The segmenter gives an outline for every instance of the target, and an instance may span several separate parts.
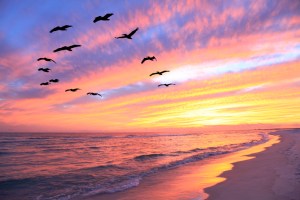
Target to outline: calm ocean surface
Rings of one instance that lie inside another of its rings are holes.
[[[96,194],[117,192],[137,186],[143,178],[159,171],[163,171],[189,163],[205,159],[214,156],[244,149],[268,140],[267,131],[260,130],[243,131],[204,132],[196,134],[134,134],[130,135],[122,134],[110,134],[64,133],[0,133],[0,199],[69,199]]]

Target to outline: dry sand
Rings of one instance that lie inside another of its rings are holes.
[[[262,152],[252,155],[256,157],[255,159],[234,163],[233,169],[225,172],[220,175],[227,180],[205,190],[209,195],[208,200],[289,200],[300,200],[300,129],[294,129],[292,130],[288,130],[276,132],[280,137],[281,143],[276,144]]]

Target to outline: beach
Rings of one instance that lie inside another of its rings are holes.
[[[273,134],[279,135],[281,142],[274,145],[262,152],[250,155],[251,156],[255,156],[255,158],[250,160],[233,163],[234,166],[232,170],[224,172],[219,176],[226,178],[226,180],[212,187],[204,189],[209,195],[208,200],[230,200],[234,199],[253,200],[300,200],[300,129],[294,129],[292,130],[279,131]]]
[[[172,199],[189,200],[187,199],[200,200],[204,199],[213,200],[234,200],[238,199],[249,200],[298,200],[300,196],[300,164],[299,160],[300,144],[300,129],[282,130],[272,133],[268,142],[240,151],[224,155],[217,156],[206,160],[188,164],[165,172],[157,173],[143,179],[138,186],[127,190],[111,194],[93,195],[85,199],[105,199],[109,200],[116,199],[124,200],[137,199],[153,199],[160,200],[167,199],[174,200]]]
[[[239,130],[237,131],[222,131],[202,132],[191,134],[184,133],[154,134],[138,133],[134,134],[84,133],[1,133],[0,138],[0,199],[19,199],[21,195],[23,200],[30,199],[81,199],[86,198],[107,199],[174,199],[180,196],[184,199],[190,199],[194,197],[202,197],[200,189],[212,184],[210,180],[218,180],[222,178],[215,178],[223,171],[224,164],[230,160],[220,160],[223,156],[255,146],[268,145],[272,140],[268,140],[268,130]],[[212,167],[213,160],[222,165]],[[225,169],[231,168],[229,162]],[[211,184],[206,184],[208,180]]]
[[[7,161],[0,165],[4,175],[0,176],[0,195],[1,199],[29,199],[65,199],[108,200],[205,200],[226,199],[285,200],[297,200],[300,195],[300,167],[299,163],[300,141],[299,137],[300,129],[282,129],[280,130],[252,130],[232,132],[211,132],[196,134],[142,135],[97,135],[71,134],[58,137],[51,135],[37,136],[33,134],[2,135],[2,156]],[[31,167],[34,162],[36,167]]]

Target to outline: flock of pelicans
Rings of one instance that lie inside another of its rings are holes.
[[[75,44],[70,46],[64,46],[56,49],[52,52],[67,51],[72,51],[73,48],[81,47],[81,45]],[[132,36],[137,32],[139,28],[136,28],[136,29],[132,31],[128,34],[123,34],[118,37],[114,37],[117,39],[132,39]],[[108,13],[107,15],[101,16],[96,17],[93,21],[95,23],[99,21],[109,21],[110,19],[109,18],[114,14],[112,13]],[[66,25],[62,26],[58,26],[49,31],[52,33],[56,31],[65,31],[69,28],[73,26],[70,25]],[[58,83],[60,79],[51,79],[47,82],[44,82],[39,85],[49,85],[52,83]],[[142,65],[146,60],[152,61],[156,60],[155,56],[148,56],[144,58],[143,58],[141,62]],[[56,63],[53,59],[45,57],[42,57],[37,59],[37,61],[41,61],[42,60],[44,61]],[[165,71],[158,71],[150,74],[149,76],[158,75],[162,75],[167,72],[170,72],[167,70],[163,70]],[[75,92],[81,89],[79,88],[69,88],[71,89],[66,89],[65,92]],[[88,92],[87,95],[97,96],[97,95],[102,97],[102,95],[96,92]],[[38,71],[47,72],[48,72],[52,69],[46,68],[39,68]],[[172,83],[167,83],[169,84],[159,84],[158,87],[163,86],[168,87],[171,85],[176,85]]]

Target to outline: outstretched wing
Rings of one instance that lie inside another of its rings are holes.
[[[65,45],[64,47],[61,47],[54,50],[53,52],[58,52],[59,51],[66,50],[66,49]]]
[[[66,29],[72,27],[71,25],[65,25],[60,28]]]
[[[160,72],[163,73],[169,72],[171,71],[165,70]]]
[[[143,60],[141,62],[142,65],[146,60],[149,60],[147,58],[143,58]]]
[[[68,47],[70,48],[81,47],[81,45],[72,45],[70,46]]]
[[[129,34],[127,35],[130,37],[134,35],[137,31],[139,28],[137,28],[134,30]]]
[[[101,20],[101,16],[99,16],[95,17],[96,18],[92,21],[95,23],[100,20]]]
[[[126,38],[126,36],[122,35],[123,36],[115,37],[117,39],[123,38]]]
[[[37,61],[44,60],[46,59],[44,58],[38,58]]]
[[[112,13],[108,13],[104,16],[102,17],[104,18],[108,18],[114,14]]]
[[[150,76],[155,75],[159,73],[156,72],[149,75]]]
[[[52,32],[60,30],[60,27],[58,26],[50,30],[50,33],[52,33]]]
[[[159,84],[158,87],[166,85],[164,84]]]
[[[52,59],[49,60],[53,62],[56,63],[53,59]]]

